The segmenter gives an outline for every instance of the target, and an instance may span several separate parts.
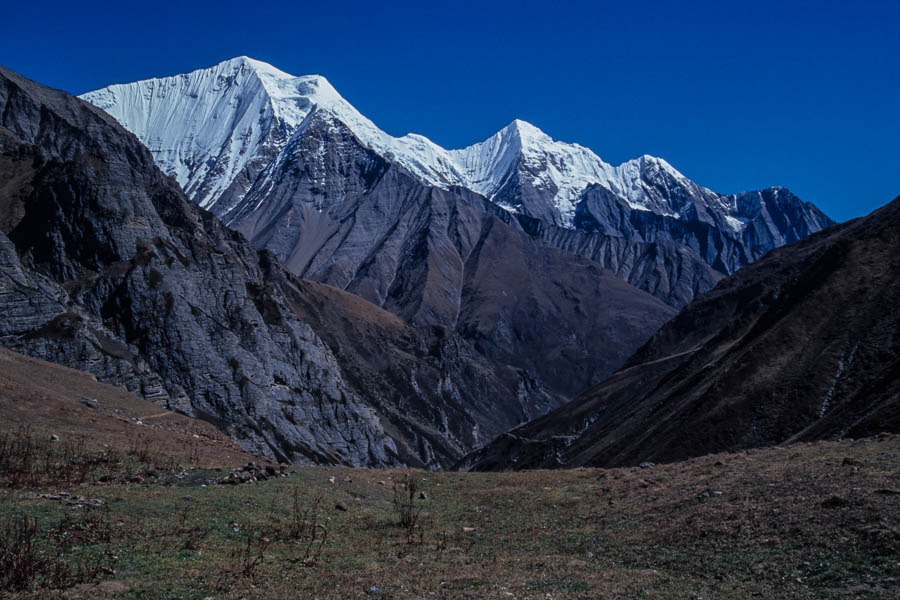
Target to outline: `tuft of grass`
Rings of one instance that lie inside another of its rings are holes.
[[[547,592],[584,592],[589,590],[591,586],[585,582],[574,579],[568,576],[557,576],[551,578],[530,580],[525,582],[526,589]]]

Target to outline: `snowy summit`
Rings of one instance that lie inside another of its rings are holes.
[[[147,144],[161,168],[176,179],[200,205],[221,215],[236,204],[270,163],[290,159],[285,151],[294,137],[303,135],[305,122],[317,111],[325,111],[346,126],[365,147],[402,166],[428,184],[439,187],[462,186],[483,195],[510,212],[529,214],[566,228],[574,227],[579,200],[589,186],[600,186],[634,210],[651,212],[678,219],[686,209],[717,213],[720,224],[738,234],[748,219],[733,196],[722,196],[693,183],[664,160],[646,155],[613,167],[582,145],[557,141],[533,125],[517,119],[481,143],[450,151],[415,133],[396,138],[386,133],[347,102],[322,75],[293,76],[265,63],[246,57],[238,57],[192,73],[110,86],[81,96],[109,113]],[[524,199],[529,193],[549,200],[547,208],[536,211]],[[659,193],[674,187],[682,189],[682,194]],[[515,183],[516,192],[510,192],[510,181]]]

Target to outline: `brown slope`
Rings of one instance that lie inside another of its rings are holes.
[[[863,436],[881,430],[900,431],[900,312],[900,202],[899,198],[871,215],[827,230],[794,245],[778,249],[729,278],[693,302],[665,326],[614,375],[564,407],[507,434],[464,461],[478,469],[576,465],[623,465],[649,460],[665,461],[712,452],[802,440]]]
[[[246,464],[250,460],[259,461],[262,457],[247,452],[233,440],[208,423],[167,410],[116,387],[100,383],[91,374],[29,357],[0,348],[0,434],[9,434],[21,427],[29,428],[33,434],[56,435],[63,439],[84,438],[92,444],[105,444],[114,449],[125,451],[139,445],[184,463],[202,467],[222,467]]]
[[[563,374],[574,374],[588,382],[592,374],[579,363],[586,346],[600,356],[629,351],[621,343],[637,347],[642,341],[635,333],[669,309],[586,259],[575,259],[552,249],[533,256],[534,244],[524,235],[507,236],[509,229],[499,227],[495,233],[485,232],[471,270],[472,286],[465,291],[460,321],[467,328],[462,334],[446,327],[411,326],[389,312],[353,294],[328,285],[268,273],[267,278],[285,292],[288,306],[322,336],[341,364],[345,380],[378,413],[406,463],[434,467],[452,465],[470,449],[515,425],[550,410],[560,401],[553,391],[573,385]],[[571,327],[577,328],[580,337],[575,339]],[[495,268],[499,259],[505,268]],[[496,276],[506,272],[507,280]],[[580,338],[590,340],[583,347]]]

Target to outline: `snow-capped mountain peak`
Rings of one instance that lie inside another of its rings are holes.
[[[516,168],[526,169],[540,188],[553,191],[560,224],[570,225],[579,193],[590,183],[609,184],[616,171],[585,147],[556,141],[531,123],[517,119],[486,140],[458,150],[447,150],[418,133],[395,138],[383,131],[346,101],[326,79],[319,75],[294,76],[264,62],[241,56],[187,74],[111,86],[81,96],[113,115],[147,145],[162,168],[173,176],[202,206],[210,208],[239,178],[252,161],[264,162],[275,159],[314,108],[327,111],[348,127],[364,146],[402,165],[427,183],[438,187],[461,186],[493,198]]]
[[[583,145],[558,141],[528,122],[516,119],[488,138],[465,148],[447,150],[424,136],[411,133],[398,138],[386,133],[344,99],[325,77],[318,75],[294,76],[264,62],[243,56],[185,74],[111,86],[81,96],[111,114],[146,144],[163,170],[174,176],[195,201],[221,215],[236,204],[272,162],[295,159],[282,153],[294,136],[304,135],[303,122],[315,111],[325,111],[350,130],[361,145],[402,166],[427,184],[438,187],[462,186],[484,195],[509,211],[526,213],[565,227],[573,227],[576,208],[586,189],[599,184],[632,208],[678,218],[696,202],[726,218],[725,223],[737,232],[743,225],[738,205],[692,182],[663,159],[645,155],[613,167]],[[679,193],[660,192],[660,186],[681,189]]]

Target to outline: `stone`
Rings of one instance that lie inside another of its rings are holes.
[[[827,499],[821,502],[821,507],[830,509],[841,508],[849,505],[849,502],[845,499],[835,495],[832,495]]]

